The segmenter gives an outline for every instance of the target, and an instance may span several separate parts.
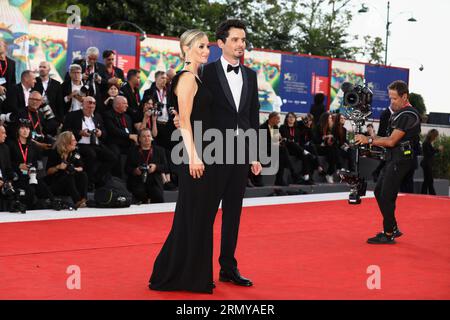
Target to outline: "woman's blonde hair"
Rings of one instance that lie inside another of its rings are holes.
[[[73,133],[70,131],[65,131],[61,133],[60,133],[56,140],[54,147],[57,151],[59,155],[68,154],[68,146],[71,144],[72,140]]]
[[[196,29],[186,30],[181,36],[180,39],[181,58],[184,62],[186,59],[186,54],[183,49],[184,46],[189,46],[187,47],[192,48],[192,45],[199,40],[208,35],[204,32]]]

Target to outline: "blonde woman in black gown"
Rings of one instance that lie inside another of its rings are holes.
[[[188,156],[189,162],[181,164],[179,175],[179,191],[172,228],[155,262],[149,285],[149,289],[164,291],[173,291],[184,290],[196,292],[212,293],[213,286],[213,270],[212,266],[213,244],[213,225],[218,206],[215,186],[217,178],[214,165],[208,165],[202,158],[202,151],[206,145],[203,141],[194,141],[194,125],[202,124],[202,133],[211,127],[211,121],[212,95],[199,78],[198,73],[199,67],[207,62],[209,54],[207,34],[198,30],[188,30],[180,37],[180,46],[185,63],[184,68],[172,80],[171,96],[173,105],[178,112],[180,120],[180,128],[185,150]]]

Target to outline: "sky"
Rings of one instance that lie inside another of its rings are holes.
[[[388,45],[388,65],[410,68],[409,85],[410,92],[420,93],[423,97],[428,112],[450,112],[450,101],[445,94],[450,90],[448,77],[450,73],[450,0],[390,0],[390,33]],[[351,34],[378,36],[382,38],[385,44],[387,4],[387,0],[371,0],[365,1],[353,0],[352,4],[354,15],[352,23],[348,31]],[[361,14],[357,12],[363,3],[369,8],[369,12]],[[418,22],[407,22],[411,15],[415,18]],[[418,70],[423,65],[423,71]]]

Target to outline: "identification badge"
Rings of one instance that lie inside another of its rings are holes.
[[[32,137],[33,141],[35,138],[37,133],[35,132],[37,131],[32,131]]]
[[[128,128],[125,128],[126,135],[127,134],[129,134],[129,132]]]
[[[6,79],[4,77],[0,77],[0,85],[2,85],[6,83]]]
[[[24,175],[28,175],[28,170],[21,170],[21,173]]]

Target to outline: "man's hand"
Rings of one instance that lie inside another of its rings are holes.
[[[262,169],[261,163],[258,161],[253,161],[251,164],[251,170],[254,175],[259,175],[261,173]]]
[[[96,137],[99,138],[101,137],[102,133],[103,132],[99,129],[96,129]]]
[[[0,95],[2,95],[6,94],[6,90],[7,91],[5,87],[0,85]]]
[[[138,135],[136,134],[130,134],[129,137],[130,140],[133,140],[136,144],[138,141]]]
[[[157,167],[156,164],[151,163],[150,165],[149,163],[149,171],[148,171],[150,174],[155,172]]]
[[[80,133],[79,131],[80,136],[86,137],[90,137],[90,132],[89,134],[88,129],[83,129],[85,130],[80,130]]]
[[[355,142],[357,145],[364,144],[368,144],[368,139],[370,139],[366,136],[361,134],[359,134],[355,136]]]
[[[23,171],[28,171],[28,167],[27,164],[23,163],[19,164],[19,169]]]

